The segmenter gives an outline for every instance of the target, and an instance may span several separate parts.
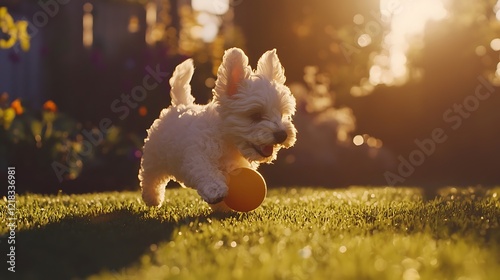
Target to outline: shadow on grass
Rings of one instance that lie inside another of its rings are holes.
[[[148,219],[139,214],[123,210],[97,216],[68,218],[56,223],[50,224],[41,228],[18,232],[16,238],[17,245],[16,250],[16,279],[76,279],[85,278],[104,269],[113,271],[131,265],[139,260],[141,255],[149,251],[151,245],[170,240],[174,229],[183,224],[196,220],[206,220],[206,216],[188,217],[179,222],[169,221],[162,221],[152,218]]]

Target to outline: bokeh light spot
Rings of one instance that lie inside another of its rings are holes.
[[[495,51],[499,51],[500,49],[500,38],[497,38],[493,39],[490,43],[490,47]]]
[[[365,47],[371,44],[372,40],[371,36],[367,34],[363,34],[360,36],[359,37],[357,42],[360,47]]]
[[[345,246],[340,246],[339,248],[339,252],[343,254],[344,253],[347,251],[347,247]]]
[[[206,79],[205,82],[205,86],[208,88],[214,88],[215,86],[215,79],[212,77],[210,77]]]
[[[148,111],[146,107],[144,106],[140,106],[138,110],[139,115],[143,117],[146,116]]]
[[[364,23],[364,16],[360,14],[356,14],[353,18],[353,22],[356,24],[360,25]]]
[[[354,135],[353,141],[354,145],[359,146],[363,144],[364,143],[364,139],[362,135],[356,135],[355,137]]]
[[[486,53],[486,48],[484,46],[480,45],[481,46],[477,46],[475,49],[475,52],[477,56],[484,56]]]
[[[142,156],[142,152],[139,150],[137,150],[134,152],[134,156],[137,158],[141,158]]]

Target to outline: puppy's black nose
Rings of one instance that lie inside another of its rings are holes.
[[[282,130],[280,131],[274,132],[273,135],[275,139],[276,143],[282,143],[286,140],[288,136],[286,132],[287,131]]]

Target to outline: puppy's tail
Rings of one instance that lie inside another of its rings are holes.
[[[171,98],[171,102],[173,106],[184,105],[188,105],[193,104],[195,99],[191,94],[191,90],[190,81],[194,72],[194,67],[192,59],[188,59],[177,66],[169,82],[171,86],[171,93],[170,91]]]

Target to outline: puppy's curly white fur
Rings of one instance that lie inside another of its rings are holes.
[[[145,140],[139,176],[143,199],[149,206],[160,206],[164,199],[166,182],[173,179],[185,186],[196,189],[201,197],[210,204],[219,203],[227,194],[226,175],[235,169],[242,167],[257,169],[260,163],[269,163],[275,159],[279,149],[293,146],[296,140],[296,130],[292,122],[296,103],[288,87],[284,85],[285,79],[284,70],[274,50],[263,53],[254,72],[248,64],[248,58],[241,49],[233,48],[225,52],[222,63],[218,70],[213,100],[206,105],[195,104],[189,83],[194,71],[193,61],[189,59],[177,66],[170,81],[172,106],[163,110],[148,131],[148,136]]]

